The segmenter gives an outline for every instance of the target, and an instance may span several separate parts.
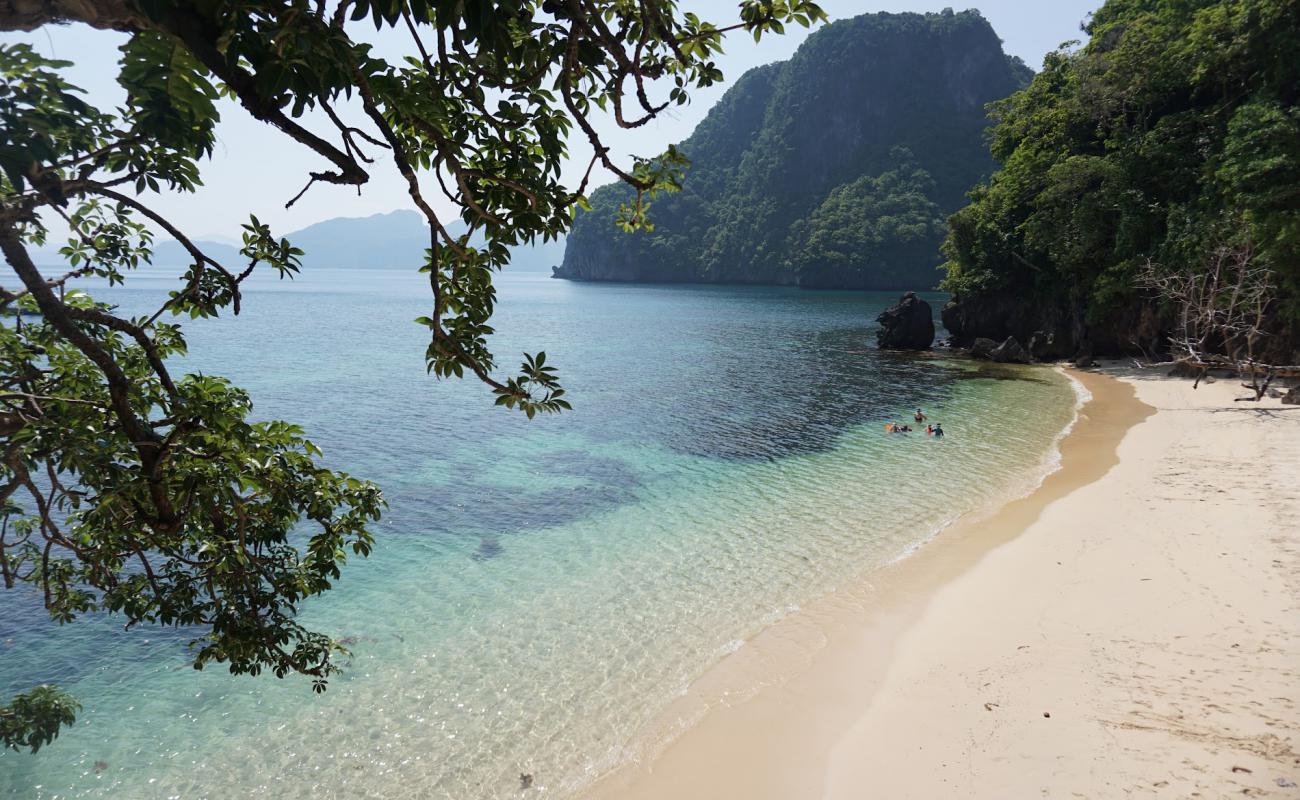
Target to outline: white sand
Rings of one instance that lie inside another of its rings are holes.
[[[1160,372],[1111,369],[1121,379],[1085,378],[1096,398],[1063,446],[1063,468],[1032,497],[1011,504],[989,520],[953,531],[885,576],[781,623],[713,671],[669,716],[702,713],[702,719],[656,755],[608,776],[590,793],[597,798],[757,798],[1300,797],[1300,556],[1300,407],[1232,402],[1243,391],[1230,379],[1192,389],[1190,382],[1165,379]]]

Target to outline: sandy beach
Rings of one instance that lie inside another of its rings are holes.
[[[784,618],[710,671],[646,731],[630,765],[603,778],[586,795],[595,798],[742,798],[1300,797],[1300,475],[1300,407],[1233,401],[1244,392],[1229,378],[1193,390],[1190,381],[1165,378],[1165,370],[1115,366],[1077,376],[1093,396],[1061,447],[1062,465],[1031,495],[956,524],[916,555]]]

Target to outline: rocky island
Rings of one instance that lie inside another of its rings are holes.
[[[967,189],[988,177],[995,167],[985,141],[986,105],[1026,85],[1033,73],[1020,61],[1004,54],[998,35],[977,11],[933,13],[878,13],[837,21],[812,34],[790,60],[752,69],[737,80],[680,149],[692,161],[680,193],[658,195],[649,213],[655,229],[626,235],[615,222],[618,207],[632,196],[623,184],[601,187],[591,197],[592,211],[578,214],[556,277],[576,280],[764,284],[851,289],[926,289],[938,284],[946,216],[965,204]]]

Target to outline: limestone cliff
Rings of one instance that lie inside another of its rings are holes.
[[[592,195],[592,211],[579,214],[556,277],[592,280],[785,284],[833,288],[927,288],[937,283],[945,216],[963,204],[966,191],[990,173],[994,166],[983,138],[987,120],[984,106],[1023,86],[1032,74],[1020,61],[1006,56],[992,27],[975,11],[934,14],[870,14],[833,23],[809,37],[791,60],[750,70],[734,84],[680,149],[693,161],[681,193],[658,197],[650,208],[654,231],[625,234],[614,223],[615,210],[631,193],[621,185],[602,187]]]

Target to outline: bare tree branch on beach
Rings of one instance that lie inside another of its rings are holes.
[[[1254,395],[1237,400],[1258,401],[1264,396],[1275,378],[1300,375],[1300,367],[1262,363],[1257,356],[1268,334],[1269,313],[1275,300],[1276,285],[1272,269],[1256,262],[1251,241],[1221,245],[1211,251],[1203,268],[1187,267],[1173,270],[1148,259],[1139,275],[1139,286],[1154,290],[1157,298],[1173,306],[1174,322],[1169,341],[1174,361],[1189,367],[1197,373],[1194,388],[1214,369],[1226,369],[1250,378],[1241,386],[1252,390]]]

